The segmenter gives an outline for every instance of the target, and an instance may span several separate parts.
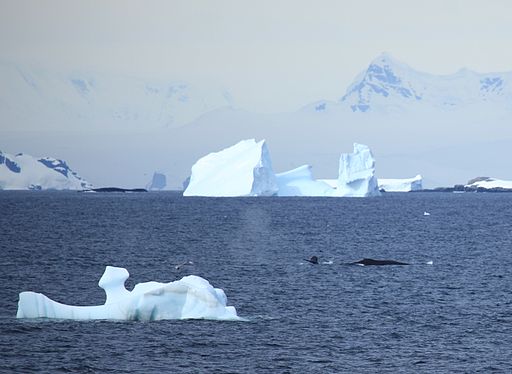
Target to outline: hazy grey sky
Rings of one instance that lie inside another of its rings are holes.
[[[512,0],[439,0],[419,1],[403,0],[373,1],[366,0],[334,1],[327,0],[305,1],[290,0],[282,1],[162,1],[92,0],[82,1],[60,0],[0,0],[0,59],[67,69],[97,69],[146,76],[161,76],[197,82],[203,81],[224,86],[231,92],[239,106],[256,111],[292,110],[317,99],[338,99],[357,74],[379,53],[386,51],[414,68],[434,73],[451,73],[464,66],[482,72],[512,70]]]

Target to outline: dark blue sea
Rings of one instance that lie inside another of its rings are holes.
[[[387,194],[379,198],[183,198],[179,193],[89,194],[70,192],[0,192],[0,373],[353,373],[512,372],[512,194],[436,193]],[[167,283],[192,273],[208,279],[214,287],[222,288],[245,322],[225,322],[200,320],[143,322],[24,320],[15,319],[19,291],[38,291],[57,301],[78,305],[103,304],[105,295],[97,283],[107,265],[126,267],[131,275],[126,288],[131,289],[136,283],[153,280]],[[365,257],[406,261],[412,266],[367,266],[345,265]],[[314,255],[333,264],[312,265],[302,260]],[[190,259],[195,264],[177,271],[173,266]]]

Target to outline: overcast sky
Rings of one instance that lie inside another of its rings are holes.
[[[218,84],[229,90],[239,106],[256,111],[272,111],[291,110],[318,99],[338,99],[358,73],[381,52],[386,51],[398,59],[424,72],[447,74],[465,67],[481,72],[512,70],[512,50],[510,46],[512,31],[512,1],[504,0],[440,0],[418,1],[405,0],[371,1],[356,0],[352,1],[277,1],[140,1],[0,0],[0,59],[67,69],[94,69]]]

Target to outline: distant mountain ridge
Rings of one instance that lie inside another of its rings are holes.
[[[63,190],[80,190],[92,188],[92,185],[81,177],[69,167],[65,161],[49,157],[37,158],[21,153],[14,155],[7,154],[0,151],[0,190],[44,190],[48,189]]]
[[[194,120],[203,114],[216,109],[233,105],[231,95],[225,90],[207,86],[199,86],[179,80],[137,78],[119,74],[81,71],[69,72],[30,67],[9,63],[0,63],[0,120],[19,123],[19,127],[37,127],[41,125],[48,127],[55,123],[66,123],[71,129],[75,126],[102,128],[106,127],[124,129],[136,129],[142,126],[146,128],[171,128],[181,126]]]
[[[367,112],[388,106],[395,106],[402,107],[426,104],[442,110],[451,109],[456,106],[465,106],[477,103],[489,102],[501,105],[506,104],[509,110],[512,106],[512,72],[480,74],[466,69],[462,69],[452,75],[434,75],[417,71],[396,60],[390,54],[384,53],[371,62],[367,69],[361,73],[349,87],[345,95],[341,98],[341,102],[348,104],[353,112]]]

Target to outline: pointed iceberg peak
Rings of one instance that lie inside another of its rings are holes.
[[[335,193],[338,196],[357,197],[380,196],[377,179],[375,176],[375,160],[369,146],[357,143],[353,144],[354,149],[353,153],[347,154],[341,154],[339,164],[339,175],[337,183],[337,189]]]

